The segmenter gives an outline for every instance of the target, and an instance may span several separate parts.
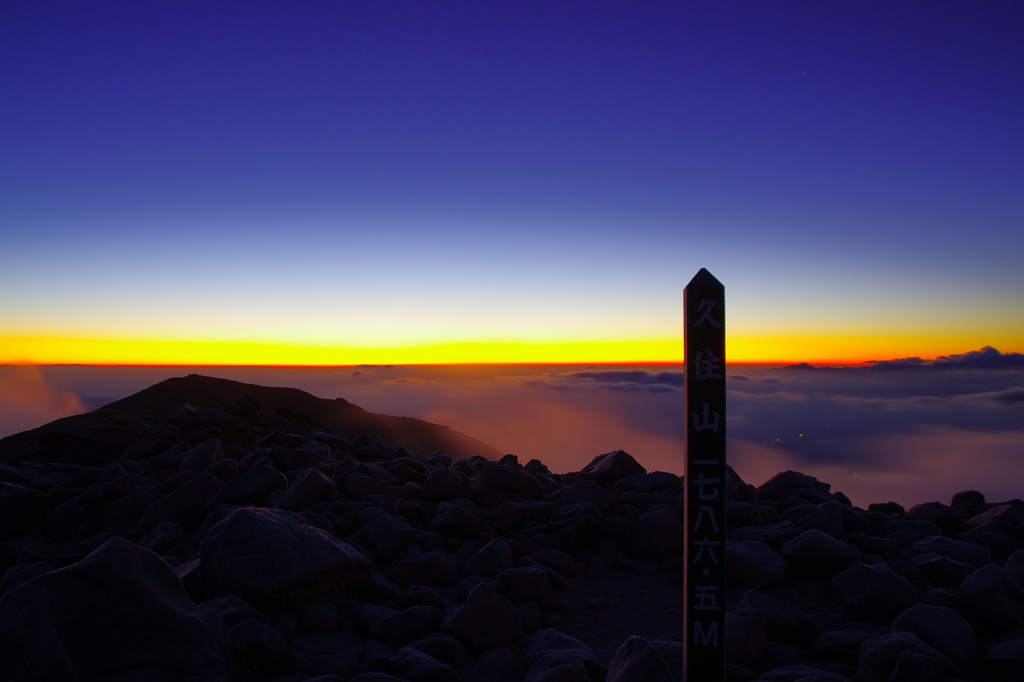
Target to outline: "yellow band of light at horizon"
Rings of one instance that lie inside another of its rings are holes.
[[[363,364],[539,364],[678,363],[682,361],[682,336],[676,339],[537,342],[490,341],[456,342],[407,347],[378,347],[312,346],[264,342],[30,337],[0,337],[0,364],[53,365],[57,364],[102,365],[251,366],[347,366]],[[852,364],[898,357],[919,356],[928,358],[973,350],[992,342],[970,338],[803,337],[729,337],[727,344],[727,358],[730,363],[769,364],[807,362],[821,364]],[[1003,352],[1018,350],[1004,343]]]

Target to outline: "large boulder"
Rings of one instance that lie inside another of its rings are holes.
[[[976,617],[994,627],[1006,630],[1024,628],[1024,587],[1004,568],[993,562],[977,570],[965,579],[958,589],[958,595],[966,601]]]
[[[211,473],[204,473],[193,478],[150,506],[143,515],[140,523],[143,529],[148,531],[161,522],[177,523],[186,528],[194,528],[205,518],[206,512],[205,503],[221,490],[223,482]]]
[[[384,618],[374,624],[369,633],[370,638],[384,643],[395,648],[399,648],[436,632],[440,624],[441,618],[439,611],[432,605],[415,606]]]
[[[464,604],[445,619],[444,629],[468,648],[480,651],[500,647],[504,648],[515,646],[522,631],[519,612],[509,601],[497,594],[485,583],[480,583],[473,588]]]
[[[527,672],[523,682],[587,682],[604,678],[606,671],[594,652],[587,644],[569,635],[553,629],[539,630],[532,636],[524,654],[524,661]]]
[[[480,474],[480,481],[482,486],[489,486],[503,492],[515,493],[532,498],[540,497],[542,493],[541,485],[533,475],[515,467],[489,463],[484,465]]]
[[[586,467],[579,472],[579,479],[594,480],[604,487],[609,488],[617,481],[625,477],[646,473],[646,469],[627,453],[621,449],[595,457]]]
[[[414,682],[460,682],[460,677],[451,667],[435,659],[427,653],[412,647],[402,647],[388,661],[390,667],[395,674],[402,676],[398,679]]]
[[[339,493],[335,482],[316,469],[307,469],[302,472],[277,504],[279,508],[288,510],[299,511],[323,502],[332,502],[338,499]]]
[[[908,653],[929,658],[936,662],[945,674],[952,674],[956,669],[946,657],[924,642],[916,635],[910,632],[898,632],[892,634],[879,636],[863,642],[860,648],[860,666],[872,670],[887,679],[896,666],[901,654]]]
[[[767,501],[777,501],[782,502],[792,497],[798,497],[813,503],[819,503],[831,500],[830,485],[819,481],[815,478],[792,470],[788,470],[777,474],[757,488],[757,499]]]
[[[985,661],[985,666],[997,682],[1018,682],[1024,678],[1024,638],[1018,638],[996,644],[989,648]]]
[[[577,480],[568,487],[563,496],[562,501],[566,504],[571,505],[583,502],[592,502],[603,512],[609,512],[614,506],[616,497],[593,480]]]
[[[464,572],[466,576],[482,576],[494,578],[503,571],[513,568],[514,562],[511,548],[508,543],[500,539],[494,539],[487,543],[466,562]]]
[[[220,489],[218,498],[230,504],[252,504],[261,505],[272,492],[285,489],[289,483],[286,476],[268,464],[256,467],[227,483]]]
[[[934,553],[951,560],[979,568],[986,565],[992,561],[992,552],[986,547],[976,544],[942,536],[935,536],[910,544],[905,548],[905,552],[912,556]]]
[[[780,549],[780,553],[794,572],[798,574],[821,578],[830,578],[862,561],[862,553],[857,548],[817,530],[807,530],[788,542]]]
[[[644,514],[637,519],[634,534],[634,546],[637,557],[649,560],[660,560],[670,556],[682,555],[683,546],[683,527],[674,513],[665,509],[658,509]],[[720,548],[717,556],[723,555]]]
[[[763,655],[768,644],[764,614],[759,608],[745,608],[732,610],[726,615],[725,630],[725,656],[726,662],[734,664],[746,669],[752,668]]]
[[[899,615],[893,622],[893,632],[911,631],[923,641],[947,657],[952,662],[962,669],[970,669],[977,663],[979,656],[979,642],[976,634],[967,620],[953,609],[925,604],[917,604]]]
[[[726,541],[726,562],[727,576],[730,583],[749,588],[759,589],[786,580],[789,576],[789,568],[784,558],[761,541]]]
[[[608,669],[607,682],[673,682],[674,677],[665,661],[657,650],[646,640],[637,636],[631,636],[619,648]]]
[[[840,597],[845,601],[847,612],[853,616],[870,620],[888,620],[914,605],[917,596],[913,585],[908,580],[897,575],[887,563],[869,564],[857,564],[835,576],[832,581]]]
[[[75,565],[36,577],[0,599],[0,669],[5,680],[126,680],[227,682],[229,678],[222,645],[223,629],[219,619],[208,616],[189,599],[173,569],[153,553],[115,536]]]
[[[547,602],[549,585],[547,572],[538,566],[510,568],[498,574],[495,584],[495,591],[515,605],[521,605],[532,602],[543,604]]]
[[[382,513],[369,521],[364,528],[365,537],[368,542],[380,555],[385,560],[391,560],[403,554],[413,543],[416,537],[416,531],[404,517]]]
[[[301,516],[291,512],[261,508],[240,508],[232,511],[208,532],[200,547],[199,575],[205,588],[214,595],[237,594],[253,605],[274,611],[288,603],[337,594],[358,595],[368,590],[371,584],[369,561],[355,549],[318,528],[306,524]]]

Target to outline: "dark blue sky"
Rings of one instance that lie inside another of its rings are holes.
[[[791,335],[817,339],[858,337],[872,349],[913,337],[928,352],[959,352],[988,343],[1024,351],[1024,168],[1024,5],[1016,2],[562,3],[489,2],[55,3],[7,1],[0,8],[0,264],[0,336],[107,336],[235,338],[351,345],[407,334],[410,343],[467,339],[666,338],[677,330],[679,290],[704,265],[732,287],[734,331],[747,337]],[[429,302],[432,320],[406,332],[393,320],[413,320]],[[290,331],[262,323],[268,315],[288,320]],[[209,321],[232,317],[223,329]]]

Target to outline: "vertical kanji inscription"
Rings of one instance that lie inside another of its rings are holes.
[[[688,682],[719,682],[724,679],[725,573],[725,490],[726,468],[725,313],[724,286],[705,269],[701,269],[684,289],[684,319],[686,455],[684,501],[684,679]]]

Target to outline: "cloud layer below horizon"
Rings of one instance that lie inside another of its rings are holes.
[[[756,486],[780,470],[795,469],[819,477],[861,504],[892,500],[906,505],[935,499],[945,502],[958,490],[978,489],[991,499],[1024,497],[1024,378],[1024,369],[1013,356],[987,354],[987,364],[962,361],[925,364],[910,362],[859,368],[732,367],[729,376],[728,408],[729,458],[741,476]],[[258,384],[296,387],[326,398],[343,397],[373,412],[417,417],[450,426],[527,460],[538,457],[554,471],[576,471],[597,455],[621,447],[650,469],[682,473],[682,371],[672,368],[497,366],[380,366],[326,369],[220,368],[117,368],[71,367],[0,368],[0,436],[108,403],[166,378],[193,371]]]

